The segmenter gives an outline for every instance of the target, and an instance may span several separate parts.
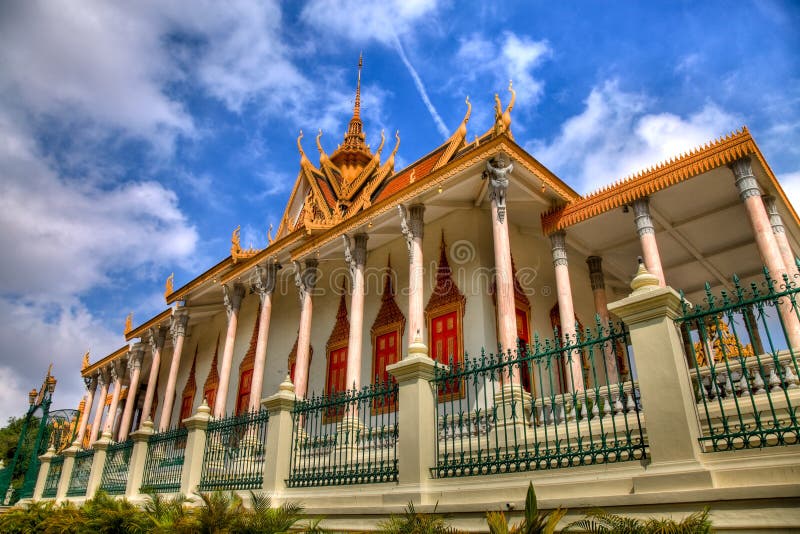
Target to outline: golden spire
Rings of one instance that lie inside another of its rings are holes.
[[[363,124],[360,117],[360,113],[361,99],[360,95],[361,73],[363,65],[363,52],[359,58],[357,84],[353,115],[349,123],[347,131],[344,138],[344,143],[340,146],[344,150],[370,152],[366,146],[365,141],[365,135],[363,132]]]
[[[164,296],[166,297],[174,291],[174,272],[166,279]]]
[[[83,357],[81,369],[85,369],[90,365],[89,361],[90,353],[88,350],[84,355]]]
[[[126,317],[124,333],[125,334],[129,333],[133,328],[133,312],[130,312],[128,316]]]
[[[354,117],[360,117],[360,90],[361,76],[361,72],[363,65],[363,50],[360,54],[359,58],[356,93],[354,107]]]

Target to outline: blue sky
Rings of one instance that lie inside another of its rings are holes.
[[[800,202],[800,6],[790,2],[479,2],[311,0],[307,2],[203,1],[82,2],[21,0],[0,3],[0,246],[0,422],[26,408],[26,391],[38,383],[51,360],[58,380],[56,407],[75,407],[83,390],[78,371],[83,352],[91,347],[93,361],[123,344],[122,329],[129,310],[139,322],[164,309],[164,280],[172,271],[179,286],[228,255],[232,229],[241,224],[243,245],[265,246],[268,224],[277,224],[298,171],[297,131],[304,128],[307,154],[314,156],[313,134],[322,127],[324,147],[333,152],[351,115],[358,54],[364,52],[363,115],[369,143],[378,143],[380,129],[400,132],[399,168],[438,146],[463,117],[465,95],[474,103],[469,138],[489,128],[495,91],[506,101],[509,78],[519,94],[512,124],[516,140],[581,194],[747,124],[795,204]]]

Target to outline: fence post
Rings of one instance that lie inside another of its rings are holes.
[[[266,434],[263,490],[274,496],[282,493],[286,488],[285,483],[290,471],[291,453],[293,446],[293,427],[292,412],[295,401],[295,390],[288,375],[280,385],[278,392],[262,401],[263,408],[267,410],[269,414]]]
[[[101,484],[108,448],[111,444],[112,438],[110,433],[104,432],[99,439],[93,444],[94,454],[92,460],[92,464],[88,481],[87,480],[86,495],[87,499],[92,498]]]
[[[684,489],[712,487],[711,475],[701,464],[699,421],[688,369],[683,350],[683,342],[674,320],[681,315],[681,300],[677,292],[670,287],[659,287],[657,278],[646,271],[641,263],[637,274],[631,283],[632,293],[622,300],[609,304],[609,311],[617,315],[629,328],[646,425],[651,463],[647,470],[649,474],[636,480],[636,491],[658,491],[679,482]]]
[[[61,503],[66,499],[66,495],[72,475],[76,455],[80,450],[78,443],[73,443],[69,448],[65,449],[62,453],[64,460],[56,494],[55,503]]]
[[[187,495],[197,488],[201,479],[206,442],[206,434],[211,410],[204,398],[195,415],[183,420],[184,424],[188,430],[184,460],[181,476],[180,494]]]
[[[49,472],[51,460],[56,454],[54,447],[50,446],[43,455],[39,456],[40,463],[40,467],[35,486],[32,498],[33,501],[37,501],[41,499]]]
[[[436,405],[436,392],[430,381],[434,378],[436,363],[428,355],[428,348],[417,338],[409,345],[407,357],[397,363],[387,366],[387,371],[398,381],[398,424],[399,432],[397,448],[398,454],[398,480],[400,485],[413,487],[421,492],[430,477],[430,469],[436,466],[435,441],[437,437],[435,417]]]
[[[139,495],[143,477],[146,458],[148,450],[150,436],[154,434],[154,426],[152,420],[148,419],[142,423],[138,430],[131,433],[130,436],[133,442],[133,446],[129,463],[129,474],[125,494],[126,498],[130,498]]]

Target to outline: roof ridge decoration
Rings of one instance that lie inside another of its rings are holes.
[[[259,253],[261,249],[251,247],[247,249],[242,249],[240,238],[241,226],[239,225],[233,230],[231,241],[231,257],[234,263],[235,263],[242,259],[248,259]]]
[[[381,297],[381,305],[371,328],[371,332],[373,335],[382,327],[393,325],[399,325],[400,335],[403,336],[406,319],[396,302],[394,287],[392,281],[392,277],[391,258],[389,257],[384,275],[384,285]]]
[[[125,320],[125,323],[124,330],[123,334],[126,334],[130,332],[133,328],[133,312],[131,311],[127,316]]]
[[[164,294],[165,300],[174,290],[174,272],[167,277],[165,284],[165,289]]]
[[[336,316],[336,321],[327,342],[327,346],[328,350],[337,345],[346,344],[349,339],[349,334],[350,326],[347,313],[346,298],[345,299],[346,289],[343,284],[341,290],[341,294]]]
[[[462,311],[467,299],[458,287],[456,282],[453,278],[447,255],[447,249],[443,231],[442,231],[440,247],[440,255],[436,275],[436,283],[431,295],[425,308],[425,312],[428,313],[453,303],[458,303],[462,305]]]
[[[563,206],[558,206],[542,214],[542,228],[545,235],[563,229],[666,188],[708,171],[728,164],[747,155],[760,154],[747,127],[743,125],[741,129],[672,157],[616,181]]]
[[[498,94],[494,94],[495,104],[495,118],[493,126],[480,138],[484,138],[488,135],[495,137],[503,133],[507,134],[509,138],[514,139],[510,127],[512,121],[511,117],[511,113],[516,101],[516,93],[513,87],[513,81],[509,80],[508,90],[511,94],[510,100],[505,110],[502,109],[502,104]],[[475,139],[475,144],[479,144],[479,139]]]
[[[188,378],[182,393],[182,399],[187,397],[190,393],[193,400],[196,393],[197,386],[196,385],[196,365],[199,348],[199,342],[196,346],[196,348],[192,363],[190,369]]]

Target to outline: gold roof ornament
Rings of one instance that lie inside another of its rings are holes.
[[[271,245],[274,241],[274,239],[272,235],[273,228],[273,224],[271,223],[270,223],[267,234],[268,243]]]
[[[124,334],[126,334],[130,332],[133,328],[133,312],[130,312],[126,318],[125,323]]]
[[[241,227],[240,225],[233,230],[231,241],[231,256],[234,263],[238,262],[240,260],[249,258],[257,254],[260,250],[252,247],[245,249],[242,248],[240,238]]]
[[[502,109],[501,101],[497,92],[494,96],[495,100],[495,122],[492,129],[488,133],[492,132],[493,137],[505,132],[513,140],[513,135],[510,129],[511,121],[511,112],[516,100],[516,93],[514,89],[512,79],[509,82],[508,90],[511,94],[511,98],[505,110]]]
[[[90,351],[86,351],[86,352],[83,356],[81,370],[86,369],[90,364],[89,359],[90,355]]]
[[[164,294],[165,298],[169,295],[174,291],[174,272],[167,277],[165,284],[165,290]]]

